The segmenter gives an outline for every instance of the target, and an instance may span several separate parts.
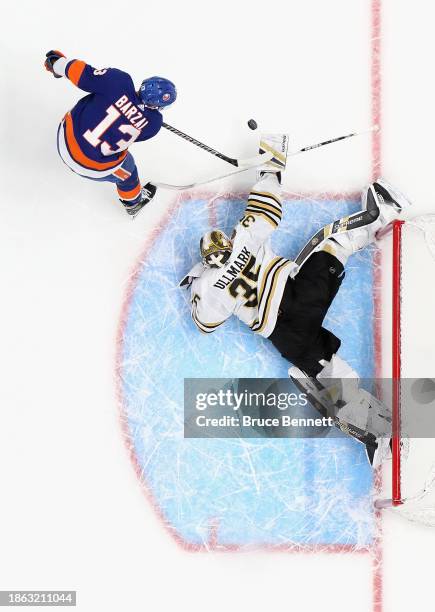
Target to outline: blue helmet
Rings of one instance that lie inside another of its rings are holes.
[[[162,77],[155,76],[145,79],[141,84],[139,93],[142,100],[145,105],[159,108],[168,106],[176,100],[177,94],[175,85],[167,79]]]

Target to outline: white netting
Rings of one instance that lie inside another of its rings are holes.
[[[403,504],[394,508],[394,511],[409,520],[435,528],[435,460],[427,473],[426,480],[421,491],[417,495],[405,499]],[[408,452],[413,452],[417,457],[421,452],[421,440],[406,440]],[[406,462],[409,457],[405,457],[402,452],[402,460]],[[434,458],[435,456],[435,448],[434,450]],[[424,442],[428,441],[425,438]]]
[[[429,214],[416,217],[411,220],[406,222],[406,226],[414,227],[422,231],[424,235],[425,241],[430,252],[433,258],[435,259],[435,214]]]

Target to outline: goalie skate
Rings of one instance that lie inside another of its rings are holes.
[[[380,178],[371,185],[367,191],[363,192],[362,196],[363,208],[369,210],[376,206],[379,210],[379,221],[382,228],[396,219],[401,214],[404,209],[408,208],[411,204],[407,198],[385,180]]]

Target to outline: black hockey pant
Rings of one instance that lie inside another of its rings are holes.
[[[322,359],[329,361],[334,353],[339,349],[341,342],[334,334],[322,326],[326,314],[344,278],[344,268],[340,261],[328,252],[320,251],[310,256],[294,279],[288,278],[284,291],[275,328],[269,338],[282,355],[285,358],[310,376],[315,376],[321,371],[322,367],[319,362]]]

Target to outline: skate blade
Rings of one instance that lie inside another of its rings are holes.
[[[152,200],[152,198],[145,203],[143,205],[137,212],[132,215],[130,215],[133,221],[146,207],[147,207]]]

